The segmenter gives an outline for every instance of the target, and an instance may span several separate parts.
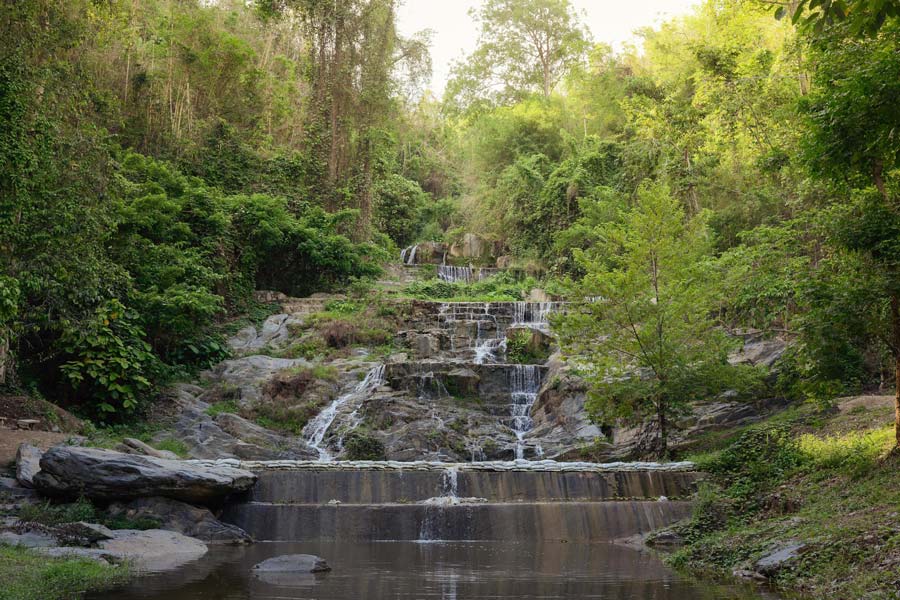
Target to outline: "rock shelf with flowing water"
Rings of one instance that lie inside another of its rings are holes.
[[[283,541],[308,539],[425,541],[444,540],[543,540],[602,541],[648,532],[690,515],[690,501],[686,501],[700,477],[691,463],[556,463],[552,461],[520,461],[452,464],[435,462],[339,461],[324,463],[312,461],[234,462],[257,473],[258,483],[242,501],[226,506],[222,519],[240,527],[258,539]],[[235,465],[233,461],[215,461],[211,464]]]

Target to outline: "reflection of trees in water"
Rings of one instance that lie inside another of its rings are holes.
[[[211,547],[209,555],[179,571],[140,578],[127,588],[89,596],[89,600],[195,600],[200,597],[233,600],[317,599],[322,600],[414,598],[418,600],[459,600],[488,597],[493,599],[602,597],[609,600],[640,598],[651,600],[758,600],[776,597],[754,587],[723,586],[696,581],[673,573],[654,555],[615,544],[473,542],[461,543],[355,542],[320,542],[300,543],[259,543],[245,547]],[[250,572],[254,565],[273,556],[295,553],[315,554],[326,559],[334,569],[328,573],[259,579]]]

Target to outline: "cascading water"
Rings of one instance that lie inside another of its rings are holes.
[[[443,281],[452,283],[455,282],[461,282],[470,283],[486,279],[498,273],[500,269],[492,268],[474,268],[470,266],[455,266],[443,264],[438,266],[437,275]]]
[[[545,331],[549,329],[549,315],[559,309],[560,302],[543,302],[537,303],[519,302],[515,302],[513,309],[513,325],[531,327]]]
[[[316,450],[320,461],[332,461],[333,457],[323,442],[326,434],[336,417],[340,408],[352,399],[373,389],[385,383],[385,364],[380,364],[369,371],[364,378],[350,391],[337,398],[310,421],[303,430],[303,436],[309,446]]]
[[[412,265],[416,264],[416,256],[418,248],[418,245],[414,245],[403,249],[401,252],[401,262],[406,265]]]
[[[511,427],[517,438],[515,454],[517,460],[523,460],[525,448],[524,436],[534,426],[530,414],[531,409],[537,397],[541,384],[541,371],[538,365],[516,365],[510,373],[511,419]]]
[[[440,265],[437,271],[438,278],[446,282],[464,282],[468,283],[473,282],[475,275],[472,268],[467,266],[462,266]]]

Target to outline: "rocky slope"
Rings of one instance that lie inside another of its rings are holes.
[[[318,296],[301,300],[267,292],[265,300],[278,302],[283,310],[257,327],[248,326],[228,340],[235,356],[203,374],[197,385],[180,385],[170,392],[176,416],[169,429],[157,437],[181,440],[192,458],[234,458],[254,460],[315,458],[466,461],[553,458],[565,460],[614,460],[643,457],[655,432],[651,429],[611,425],[602,429],[591,422],[585,410],[586,387],[554,349],[548,317],[566,306],[557,302],[433,302],[406,300],[387,294],[350,299],[340,296]],[[725,396],[695,405],[693,414],[684,419],[672,445],[677,448],[708,429],[758,420],[774,407],[768,402],[750,403]],[[784,350],[784,343],[747,335],[744,350],[732,360],[771,365]],[[448,248],[418,248],[418,258],[431,262]],[[417,268],[415,264],[393,269],[404,277]],[[509,339],[515,339],[515,351],[507,352]]]

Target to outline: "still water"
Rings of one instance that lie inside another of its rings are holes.
[[[318,600],[461,599],[565,599],[652,600],[773,599],[777,597],[754,586],[722,585],[690,579],[670,570],[652,554],[613,544],[454,542],[426,543],[398,542],[347,542],[271,543],[240,547],[212,547],[205,557],[174,572],[144,575],[126,587],[88,596],[89,600],[192,600],[201,599],[234,600],[314,599]],[[262,579],[250,573],[253,565],[271,556],[306,552],[324,557],[333,568],[332,572]]]

